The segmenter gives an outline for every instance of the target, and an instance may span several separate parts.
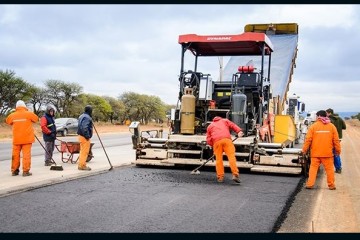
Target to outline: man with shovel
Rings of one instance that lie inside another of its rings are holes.
[[[225,152],[228,158],[229,163],[231,171],[233,176],[232,179],[236,184],[240,184],[239,171],[236,165],[235,147],[231,139],[230,130],[232,130],[237,133],[238,137],[242,137],[243,135],[242,129],[230,120],[216,116],[211,124],[207,127],[207,136],[206,140],[209,145],[213,147],[214,154],[216,158],[216,167],[217,181],[221,184],[224,180],[224,174],[223,156],[223,152]]]
[[[84,110],[84,113],[80,115],[79,119],[78,128],[77,134],[79,135],[80,149],[78,166],[78,170],[82,170],[89,171],[92,169],[90,167],[86,166],[86,160],[88,156],[90,149],[91,144],[90,140],[93,134],[92,110],[92,108],[90,105],[87,105]]]

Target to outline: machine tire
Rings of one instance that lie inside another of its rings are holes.
[[[310,157],[306,155],[305,154],[304,159],[305,162],[302,168],[302,173],[307,179],[309,175],[310,161]]]

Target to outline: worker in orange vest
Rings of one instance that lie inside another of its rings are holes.
[[[242,129],[230,120],[216,116],[214,118],[212,123],[208,126],[206,139],[208,144],[213,147],[213,149],[216,159],[216,167],[217,181],[221,184],[224,180],[224,173],[223,156],[223,152],[225,152],[228,158],[229,163],[231,171],[233,176],[233,180],[236,184],[240,184],[239,171],[236,164],[235,147],[231,139],[230,129],[237,133],[238,137],[242,137],[243,135]]]
[[[333,168],[333,157],[334,159],[333,148],[336,155],[340,155],[341,151],[340,141],[336,127],[331,123],[324,110],[321,110],[316,113],[317,119],[315,123],[310,126],[306,135],[305,141],[302,148],[302,154],[306,153],[311,148],[310,154],[311,160],[308,179],[306,183],[306,189],[312,189],[315,183],[318,170],[321,164],[323,164],[327,177],[327,184],[330,190],[336,190],[335,181],[335,176]]]
[[[22,151],[23,158],[22,160],[23,176],[30,176],[33,174],[30,172],[31,164],[31,153],[32,143],[35,142],[34,129],[32,124],[38,122],[39,119],[37,115],[32,112],[28,111],[24,101],[20,100],[16,104],[16,108],[15,112],[11,113],[6,119],[6,123],[12,126],[13,139],[12,156],[12,163],[11,168],[12,176],[16,176],[19,175],[20,161],[20,152]]]

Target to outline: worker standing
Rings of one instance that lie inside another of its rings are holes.
[[[41,118],[40,120],[40,124],[43,135],[43,139],[45,143],[45,166],[51,166],[52,164],[52,158],[55,145],[56,133],[56,127],[54,117],[55,113],[55,109],[52,105],[48,105],[46,108],[45,113]]]
[[[333,169],[333,149],[335,149],[335,154],[340,156],[341,150],[340,142],[337,131],[335,126],[331,123],[324,110],[321,110],[316,113],[317,118],[316,122],[309,127],[304,144],[302,150],[302,154],[306,153],[310,148],[311,160],[308,179],[306,183],[306,189],[312,189],[315,183],[318,170],[321,164],[323,164],[327,177],[327,184],[330,190],[336,190],[335,181],[335,175]]]
[[[92,110],[92,106],[88,105],[84,108],[84,113],[80,115],[79,119],[78,128],[77,134],[79,135],[80,149],[78,166],[78,170],[82,170],[89,171],[92,169],[90,167],[86,166],[86,160],[88,156],[90,150],[90,146],[91,144],[90,140],[93,134]]]
[[[33,174],[30,172],[31,164],[31,153],[32,143],[35,142],[34,129],[32,124],[38,122],[38,116],[32,112],[28,111],[28,110],[23,100],[18,100],[16,104],[16,108],[15,112],[11,113],[5,120],[7,124],[12,125],[13,140],[12,153],[12,161],[11,168],[12,176],[16,176],[19,175],[20,161],[20,153],[22,150],[22,160],[23,176],[30,176]]]
[[[341,143],[342,135],[342,130],[346,130],[346,126],[345,122],[338,114],[334,113],[333,109],[330,108],[326,110],[327,116],[330,120],[335,126],[337,130],[339,137]],[[336,155],[335,153],[334,158],[334,162],[335,172],[340,174],[342,171],[342,167],[340,155]]]
[[[230,129],[237,133],[238,137],[242,137],[243,135],[241,128],[231,121],[227,119],[216,116],[213,120],[213,122],[208,126],[206,136],[207,143],[212,147],[216,158],[216,167],[217,181],[221,184],[224,180],[224,176],[223,153],[224,151],[227,156],[232,174],[232,179],[235,183],[240,184],[239,171],[236,164],[235,147],[231,138]]]

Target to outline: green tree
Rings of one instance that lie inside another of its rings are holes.
[[[112,111],[111,105],[102,97],[92,94],[83,94],[81,97],[83,102],[82,109],[82,113],[86,105],[91,105],[93,109],[92,117],[94,121],[107,121],[109,116]]]
[[[30,104],[31,102],[32,108],[35,114],[39,115],[49,102],[49,94],[48,94],[46,89],[44,88],[34,86],[36,85],[31,85],[30,90],[29,90],[31,94],[32,98],[29,101]]]
[[[22,100],[26,102],[31,98],[31,93],[30,91],[31,85],[20,77],[15,76],[15,72],[11,70],[4,71],[0,70],[0,87],[1,85],[0,92],[0,115],[4,115],[13,108],[15,108],[16,103],[18,100]]]
[[[155,96],[141,95],[141,99],[143,106],[140,110],[142,113],[143,123],[147,124],[152,120],[154,120],[158,122],[161,121],[161,123],[166,116],[166,107],[159,97]]]
[[[111,111],[109,116],[108,117],[108,121],[109,119],[112,124],[114,119],[116,121],[123,122],[125,119],[125,106],[122,101],[119,100],[115,98],[107,96],[103,96],[104,99],[110,104],[112,111]]]
[[[119,99],[125,104],[126,119],[133,121],[137,120],[144,124],[148,124],[150,120],[161,121],[165,118],[166,110],[166,105],[161,101],[159,97],[146,95],[142,94],[138,94],[133,92],[126,92],[119,96]]]
[[[140,94],[139,94],[132,92],[126,92],[119,96],[119,100],[121,100],[125,106],[125,116],[124,114],[125,119],[131,120],[132,121],[141,119],[140,115],[140,111],[139,109],[143,106],[139,105],[141,104],[140,98]]]
[[[59,80],[47,80],[45,83],[46,89],[48,93],[49,102],[52,103],[57,110],[60,116],[65,117],[74,117],[71,115],[73,112],[71,109],[79,95],[82,91],[83,87],[76,83],[67,83],[63,81]]]
[[[358,115],[351,116],[352,119],[356,119],[360,120],[360,113],[356,114]]]

